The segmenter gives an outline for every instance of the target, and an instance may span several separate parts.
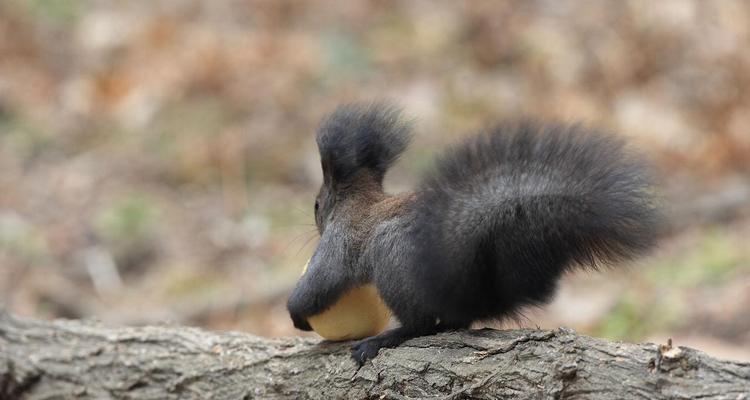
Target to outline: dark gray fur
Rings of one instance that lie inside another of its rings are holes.
[[[364,105],[353,104],[341,106],[322,122],[317,138],[324,178],[334,184],[348,183],[359,170],[365,168],[373,172],[381,180],[390,166],[407,147],[410,139],[409,131],[410,125],[402,121],[398,109],[386,103],[375,103]]]
[[[468,328],[473,321],[512,317],[524,306],[543,304],[551,299],[561,275],[575,267],[597,268],[633,258],[654,246],[661,224],[646,164],[626,148],[621,138],[572,126],[524,121],[502,125],[467,140],[442,156],[416,192],[390,196],[382,192],[383,175],[409,143],[408,125],[401,123],[396,108],[383,104],[342,106],[321,125],[317,138],[325,180],[316,200],[316,222],[322,237],[308,268],[289,299],[288,308],[296,328],[310,330],[306,318],[326,310],[350,287],[373,281],[380,294],[403,326],[357,343],[352,354],[359,363],[377,355],[379,348],[396,346],[408,338],[451,329]]]

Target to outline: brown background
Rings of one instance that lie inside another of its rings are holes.
[[[319,119],[341,102],[389,98],[399,102],[416,121],[415,144],[386,181],[390,191],[408,190],[441,147],[500,118],[523,116],[582,122],[626,135],[654,160],[662,176],[660,185],[674,226],[658,251],[630,267],[600,275],[580,273],[566,279],[555,303],[507,326],[572,327],[587,334],[623,340],[665,342],[667,337],[723,357],[750,360],[750,212],[750,3],[739,1],[530,1],[516,2],[350,1],[78,1],[11,0],[0,2],[0,302],[15,313],[40,317],[97,318],[110,323],[139,324],[169,321],[218,329],[236,329],[269,336],[296,334],[284,310],[284,300],[316,242],[311,205],[321,179],[313,134]]]

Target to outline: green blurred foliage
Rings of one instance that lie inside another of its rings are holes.
[[[137,195],[119,199],[116,201],[99,215],[96,222],[97,227],[102,236],[110,240],[117,242],[143,242],[148,240],[153,236],[156,223],[156,218],[158,214],[155,206],[144,196]]]
[[[110,249],[115,261],[122,273],[141,272],[154,257],[158,247],[158,236],[159,210],[147,196],[139,195],[132,195],[118,199],[104,209],[96,216],[95,223],[96,232],[100,235],[105,245]]]
[[[65,24],[72,24],[76,22],[81,15],[84,6],[87,1],[67,0],[27,0],[26,2],[30,11],[37,17],[50,20],[56,23]]]
[[[0,215],[0,253],[6,252],[10,255],[18,258],[25,264],[30,266],[41,265],[49,255],[47,245],[42,234],[35,227],[31,226],[19,216],[15,214],[9,213]]]
[[[675,260],[654,265],[645,273],[652,285],[665,284],[680,288],[689,288],[701,285],[717,285],[731,279],[747,267],[746,263],[748,251],[740,248],[733,243],[724,230],[713,228],[704,233],[697,247]]]
[[[742,275],[750,272],[750,266],[747,261],[750,257],[750,252],[736,245],[725,229],[714,227],[701,234],[696,246],[683,253],[677,254],[648,266],[643,272],[639,287],[635,289],[634,294],[625,295],[603,319],[594,330],[597,335],[616,339],[641,340],[653,333],[689,328],[691,311],[687,305],[696,300],[690,297],[709,286],[721,286]]]

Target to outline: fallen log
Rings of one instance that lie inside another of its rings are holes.
[[[360,368],[350,359],[348,343],[330,343],[300,338],[265,339],[238,332],[209,332],[201,329],[177,326],[109,327],[96,322],[71,320],[43,321],[16,317],[0,311],[0,399],[46,399],[69,398],[98,399],[166,399],[385,398],[403,399],[410,398],[506,398],[687,399],[691,398],[750,400],[750,364],[716,359],[691,348],[615,342],[579,335],[569,329],[547,330],[476,330],[452,332],[414,339],[395,349],[382,350],[380,355]]]

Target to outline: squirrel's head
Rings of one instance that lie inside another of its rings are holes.
[[[323,174],[323,182],[314,205],[316,225],[321,235],[332,222],[345,220],[350,221],[359,219],[357,213],[363,214],[367,204],[379,200],[384,196],[382,186],[383,179],[388,169],[406,148],[410,140],[410,125],[402,120],[400,109],[382,102],[368,104],[352,104],[339,107],[322,122],[317,134],[317,144],[319,149]]]
[[[289,299],[287,307],[296,327],[305,330],[314,328],[306,318],[317,316],[335,326],[348,319],[346,310],[354,303],[365,301],[354,308],[355,320],[359,320],[367,327],[378,326],[382,329],[381,320],[369,321],[358,313],[362,306],[368,309],[377,305],[377,295],[350,298],[341,309],[333,304],[360,284],[369,282],[372,277],[372,263],[362,262],[368,244],[380,223],[402,212],[406,201],[400,196],[387,196],[383,191],[383,179],[389,167],[406,148],[409,141],[409,125],[401,121],[398,109],[383,103],[368,104],[353,104],[340,107],[323,121],[317,133],[317,140],[323,174],[323,182],[315,202],[315,218],[320,237],[320,241],[308,263],[306,270]],[[338,309],[333,314],[319,315],[332,307]],[[372,333],[369,327],[366,332]]]

